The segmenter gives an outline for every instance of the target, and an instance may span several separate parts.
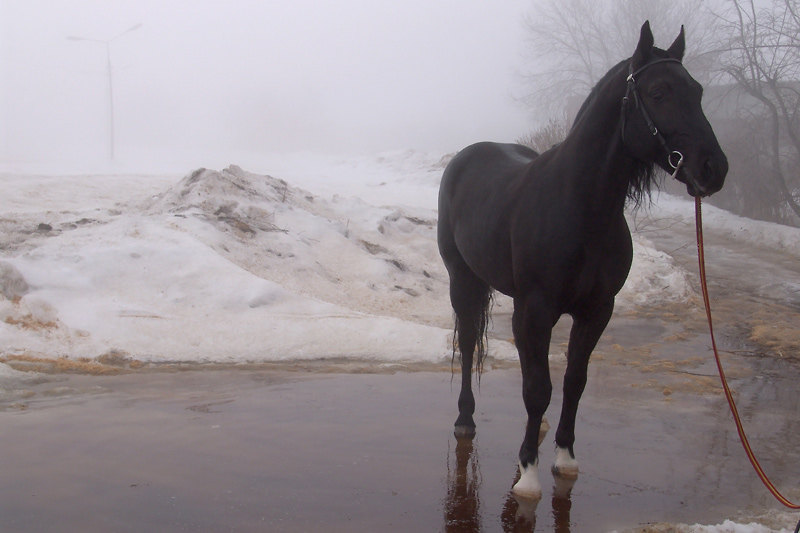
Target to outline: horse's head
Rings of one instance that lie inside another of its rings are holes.
[[[686,185],[688,193],[693,196],[709,196],[722,188],[728,168],[728,162],[701,107],[702,86],[690,76],[681,63],[685,47],[683,27],[673,44],[666,50],[656,49],[648,21],[642,27],[639,42],[628,66],[627,89],[622,112],[622,135],[625,146],[638,159],[655,163]]]

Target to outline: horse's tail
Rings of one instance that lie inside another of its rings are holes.
[[[457,352],[459,355],[459,361],[463,366],[463,349],[459,344],[459,340],[461,329],[467,326],[470,330],[475,332],[475,343],[473,355],[473,366],[479,380],[483,370],[483,365],[488,353],[488,331],[491,318],[491,309],[493,301],[493,293],[489,288],[481,296],[479,312],[468,318],[473,318],[473,323],[468,325],[462,324],[457,314],[454,313],[455,324],[454,329],[452,347],[452,356],[451,365],[454,365]]]

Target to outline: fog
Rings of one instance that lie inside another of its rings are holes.
[[[109,40],[113,85],[114,163],[141,166],[216,166],[233,162],[247,154],[298,152],[361,153],[400,149],[451,151],[478,140],[512,141],[527,130],[525,109],[512,97],[523,58],[525,0],[490,2],[483,0],[407,0],[400,2],[365,0],[219,1],[105,0],[0,0],[0,135],[2,168],[17,170],[44,166],[87,167],[110,161],[109,95],[106,44]]]

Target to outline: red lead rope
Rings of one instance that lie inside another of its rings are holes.
[[[800,505],[795,504],[783,496],[769,479],[756,458],[753,452],[746,435],[736,406],[722,367],[714,336],[705,270],[701,207],[701,200],[699,196],[695,198],[696,227],[699,269],[702,293],[706,311],[713,350],[724,392],[734,419],[739,436],[747,456],[758,476],[773,496],[786,507],[796,510],[800,509]]]

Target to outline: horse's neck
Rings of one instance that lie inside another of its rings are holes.
[[[627,198],[629,184],[637,169],[637,162],[627,154],[622,142],[620,109],[622,95],[613,95],[600,97],[587,108],[580,122],[576,124],[563,146],[569,153],[576,154],[572,179],[576,179],[576,188],[585,192],[580,196],[588,204],[584,207],[594,215],[605,214],[621,215]]]

